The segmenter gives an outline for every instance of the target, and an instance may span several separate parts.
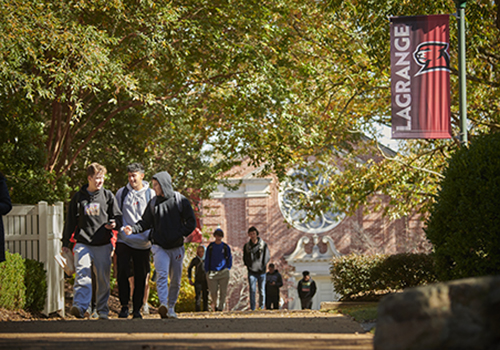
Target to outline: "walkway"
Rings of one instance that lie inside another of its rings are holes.
[[[79,320],[75,319],[8,322],[0,322],[0,349],[90,349],[95,350],[124,349],[218,349],[290,349],[313,350],[318,349],[341,350],[372,350],[373,334],[364,333],[359,324],[342,315],[313,311],[261,311],[256,312],[204,313],[181,313],[178,320],[160,319],[158,315],[153,315],[141,320],[122,319],[112,318],[106,321],[98,320]]]

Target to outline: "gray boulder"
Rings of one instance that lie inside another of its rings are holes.
[[[390,295],[382,299],[378,308],[378,317],[374,340],[374,350],[411,349],[433,350],[454,349],[475,349],[500,350],[500,276],[493,277],[470,278],[408,289],[401,293]]]

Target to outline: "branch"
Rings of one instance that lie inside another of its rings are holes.
[[[95,134],[96,134],[98,130],[102,128],[108,121],[119,113],[132,107],[145,103],[141,101],[132,101],[127,104],[117,109],[112,112],[95,128],[90,132],[80,146],[75,152],[72,157],[70,161],[68,161],[62,171],[57,171],[56,179],[59,179],[62,175],[62,174],[66,173],[69,169],[74,163],[77,157],[83,149],[90,141]]]
[[[441,178],[444,178],[444,175],[432,170],[423,168],[413,165],[404,162],[397,158],[397,156],[396,156],[392,158],[388,156],[384,153],[380,147],[380,143],[376,142],[377,149],[378,149],[383,158],[388,159],[386,160],[394,161],[404,166],[409,167],[414,169],[432,174]]]

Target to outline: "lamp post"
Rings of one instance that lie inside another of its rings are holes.
[[[459,62],[458,66],[459,70],[459,102],[460,124],[460,141],[462,146],[467,146],[468,141],[467,132],[467,119],[466,72],[465,30],[465,12],[466,0],[455,0],[458,19],[458,46]]]

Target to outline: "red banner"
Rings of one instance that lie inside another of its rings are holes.
[[[446,138],[451,138],[450,105],[450,76],[449,37],[449,15],[433,15],[429,16],[399,17],[391,17],[391,83],[392,105],[392,139],[425,138],[429,139]]]

